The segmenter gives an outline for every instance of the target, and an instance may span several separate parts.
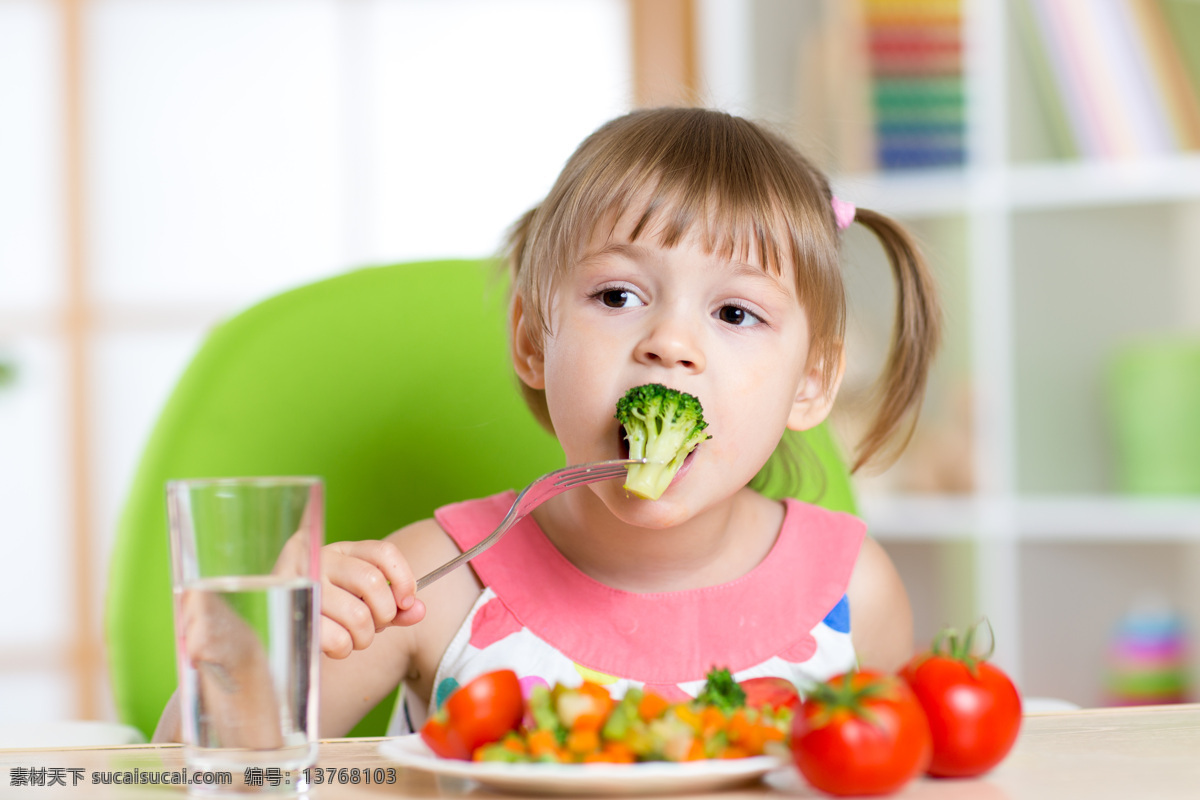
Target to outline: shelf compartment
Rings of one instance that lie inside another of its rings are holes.
[[[1091,161],[1051,162],[1013,165],[1002,172],[985,170],[941,169],[915,170],[905,173],[864,173],[839,175],[833,179],[835,194],[859,205],[907,220],[962,215],[974,209],[1019,212],[1062,209],[1067,210],[1194,201],[1200,201],[1200,154],[1182,154],[1170,157],[1117,162]]]
[[[985,515],[1011,514],[1014,538],[1024,541],[1047,541],[1200,542],[1200,497],[1136,497],[1094,494],[1031,496],[990,502],[968,496],[909,495],[876,495],[859,497],[860,512],[872,535],[884,541],[951,541],[979,537],[978,531],[985,530]]]
[[[1196,200],[1200,200],[1200,155],[1186,154],[1166,158],[1133,160],[1121,162],[1086,161],[1014,166],[1008,173],[1008,201],[1013,210],[1070,209],[1118,205],[1122,206]]]

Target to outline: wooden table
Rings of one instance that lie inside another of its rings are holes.
[[[896,796],[901,798],[943,800],[1109,800],[1200,799],[1200,704],[1122,709],[1100,709],[1026,716],[1016,748],[996,770],[976,780],[918,779]],[[181,748],[172,745],[0,751],[0,797],[140,798],[144,800],[185,797],[185,791],[178,787],[92,785],[92,773],[132,771],[177,771],[183,768]],[[312,788],[309,798],[459,797],[493,795],[475,784],[395,766],[377,752],[381,739],[340,739],[321,742],[319,766],[325,769],[395,769],[394,783],[354,785],[337,781]],[[702,796],[724,800],[759,800],[819,796],[791,770],[775,773],[764,783]],[[40,774],[62,778],[62,786],[12,786],[14,777]]]

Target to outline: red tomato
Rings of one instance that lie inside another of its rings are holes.
[[[791,747],[797,768],[815,788],[833,795],[862,795],[890,793],[900,788],[927,767],[931,753],[930,731],[921,707],[909,687],[897,677],[865,670],[838,676],[814,688],[803,701],[793,721]]]
[[[518,678],[512,670],[500,670],[479,676],[453,692],[438,712],[429,718],[421,731],[422,738],[437,755],[447,758],[470,760],[476,748],[501,739],[505,734],[518,726],[523,716],[524,704]]]
[[[928,771],[931,775],[947,777],[975,776],[987,771],[1000,762],[1011,749],[1018,735],[1022,717],[1021,699],[1015,685],[1003,671],[987,662],[985,657],[973,657],[970,653],[973,628],[962,643],[952,631],[943,632],[936,638],[930,651],[914,658],[899,672],[913,690],[926,713],[933,741],[933,755]]]
[[[800,696],[794,684],[784,678],[772,677],[759,677],[740,681],[739,685],[746,693],[745,703],[747,707],[758,708],[766,705],[775,710],[782,708],[796,709],[800,702]]]

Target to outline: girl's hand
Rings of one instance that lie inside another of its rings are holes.
[[[198,690],[207,718],[223,747],[242,747],[256,749],[272,749],[283,745],[277,694],[267,655],[258,631],[221,597],[189,588],[182,593],[179,604],[184,654],[197,672]]]
[[[378,633],[390,626],[410,626],[425,618],[425,605],[415,597],[415,578],[409,565],[394,543],[380,540],[338,542],[327,545],[321,551],[322,590],[321,651],[332,658],[347,658],[353,651],[367,648]]]

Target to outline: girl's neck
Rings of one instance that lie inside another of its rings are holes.
[[[714,505],[680,525],[665,529],[649,529],[629,525],[616,518],[596,495],[586,490],[560,495],[537,509],[532,515],[548,538],[569,561],[590,577],[613,588],[640,593],[678,591],[722,584],[743,576],[763,560],[773,546],[783,520],[784,504],[767,499],[752,490],[744,489],[728,499]]]

